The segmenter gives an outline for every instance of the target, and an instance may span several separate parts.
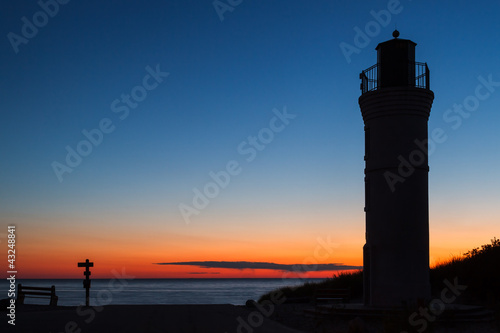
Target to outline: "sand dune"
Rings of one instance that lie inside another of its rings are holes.
[[[135,333],[180,332],[233,333],[265,333],[269,332],[286,333],[300,333],[300,332],[286,327],[265,317],[260,313],[244,307],[231,305],[112,305],[101,307],[80,308],[74,307],[55,307],[26,305],[17,309],[16,317],[15,332],[60,333],[87,333],[107,333],[116,332],[122,333],[131,332]],[[5,327],[10,326],[4,318],[0,324],[0,331],[5,332]]]

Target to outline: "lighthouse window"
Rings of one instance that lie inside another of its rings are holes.
[[[366,213],[369,209],[370,205],[370,181],[368,177],[365,177],[365,205],[364,210]]]
[[[365,154],[364,159],[365,161],[368,160],[370,153],[370,128],[365,126]]]

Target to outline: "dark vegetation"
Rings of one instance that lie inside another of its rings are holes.
[[[284,297],[279,297],[284,299],[288,302],[293,302],[297,301],[301,302],[308,301],[306,302],[312,301],[317,289],[350,289],[351,299],[362,298],[363,292],[362,288],[363,282],[362,270],[352,272],[343,272],[333,277],[320,282],[312,283],[305,283],[304,285],[292,287],[285,287],[278,289]],[[276,292],[275,290],[260,297],[258,302],[261,302],[265,300],[269,300],[272,293]]]
[[[443,282],[446,279],[451,282],[456,278],[459,284],[467,287],[457,301],[458,302],[468,304],[477,304],[491,306],[498,306],[500,299],[500,239],[493,238],[490,243],[473,249],[465,253],[460,257],[456,257],[431,269],[430,276],[432,291],[433,295],[438,296],[445,286]]]
[[[439,298],[441,292],[446,286],[444,281],[448,280],[453,284],[456,278],[459,284],[467,286],[456,302],[464,304],[479,304],[498,308],[500,304],[500,239],[493,238],[490,244],[482,245],[448,261],[440,264],[430,270],[430,280],[433,298]],[[298,300],[303,302],[312,300],[317,289],[350,289],[351,299],[361,301],[363,284],[362,270],[349,273],[342,273],[319,283],[309,283],[296,287],[286,287],[279,289],[287,301],[291,302]],[[259,302],[269,299],[274,291],[260,297]]]

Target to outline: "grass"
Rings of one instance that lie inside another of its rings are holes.
[[[476,304],[492,306],[498,305],[500,301],[500,239],[493,238],[490,244],[486,244],[471,250],[458,257],[453,257],[449,261],[436,265],[430,272],[430,278],[433,295],[438,295],[441,291],[443,287],[443,281],[447,279],[452,282],[456,277],[459,284],[468,286],[459,301],[468,304]]]
[[[445,262],[440,263],[430,270],[430,283],[433,297],[439,298],[441,292],[445,286],[443,282],[446,279],[452,283],[456,277],[460,285],[466,285],[467,288],[456,302],[468,304],[479,304],[496,308],[500,308],[500,239],[493,238],[490,244],[486,244],[468,251],[461,256],[456,256]],[[312,299],[317,289],[350,289],[352,299],[361,298],[363,293],[363,280],[362,271],[342,273],[318,283],[309,283],[296,287],[285,287],[279,289],[287,300],[300,299]],[[259,302],[270,299],[270,295],[276,291],[260,296]]]
[[[286,300],[301,299],[308,298],[312,299],[317,289],[350,289],[351,298],[361,298],[363,293],[362,287],[363,285],[363,281],[362,270],[352,272],[342,272],[332,277],[320,282],[311,283],[309,282],[300,286],[290,287],[284,287],[261,296],[258,301],[259,302],[270,299],[270,294],[280,291]]]

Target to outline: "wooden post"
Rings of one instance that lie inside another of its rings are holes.
[[[89,289],[91,285],[90,277],[91,273],[89,269],[89,268],[94,266],[94,262],[89,262],[89,258],[85,260],[87,261],[78,263],[78,267],[84,267],[87,269],[83,272],[86,277],[83,281],[83,286],[86,290],[86,306],[89,306]]]
[[[24,300],[25,296],[22,290],[22,284],[18,284],[18,299],[17,297],[18,304],[24,304]]]
[[[58,296],[56,296],[55,291],[55,287],[53,284],[51,287],[51,294],[50,305],[53,306],[57,306],[58,298]]]

